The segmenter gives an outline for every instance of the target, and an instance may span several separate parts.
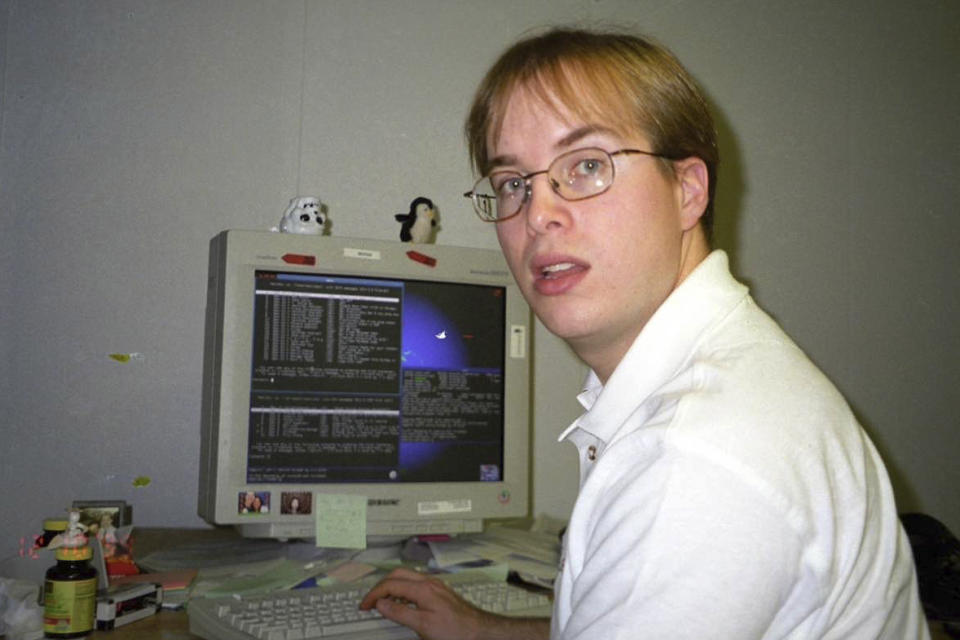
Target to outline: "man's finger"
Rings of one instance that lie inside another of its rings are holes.
[[[423,614],[415,608],[403,603],[386,598],[382,598],[376,601],[376,609],[382,616],[388,619],[401,624],[419,632]]]
[[[417,586],[425,580],[426,576],[417,572],[404,569],[396,569],[381,580],[364,596],[360,603],[360,609],[369,609],[373,607],[376,601],[385,598],[394,598],[398,597],[412,600]]]

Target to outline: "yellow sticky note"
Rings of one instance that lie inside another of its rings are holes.
[[[314,497],[315,526],[316,546],[321,547],[360,549],[366,549],[366,519],[367,497],[359,495],[335,494],[326,494],[316,493]]]

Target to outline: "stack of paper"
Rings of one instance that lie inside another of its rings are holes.
[[[509,527],[489,527],[485,532],[438,542],[427,542],[433,555],[431,566],[440,569],[455,570],[459,567],[478,567],[487,564],[504,565],[524,581],[544,587],[551,587],[557,574],[560,551],[559,539],[555,535]]]

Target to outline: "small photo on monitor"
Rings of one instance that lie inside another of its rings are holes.
[[[307,515],[312,513],[312,494],[309,492],[283,492],[281,495],[281,514],[290,515]]]
[[[238,493],[238,513],[242,515],[252,515],[269,513],[270,509],[270,492],[263,492],[247,491]]]

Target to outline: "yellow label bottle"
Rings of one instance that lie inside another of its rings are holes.
[[[44,635],[48,638],[78,638],[85,637],[93,630],[95,623],[97,585],[97,571],[88,565],[93,553],[88,546],[71,548],[65,547],[58,548],[55,553],[57,564],[46,572],[44,591]]]

